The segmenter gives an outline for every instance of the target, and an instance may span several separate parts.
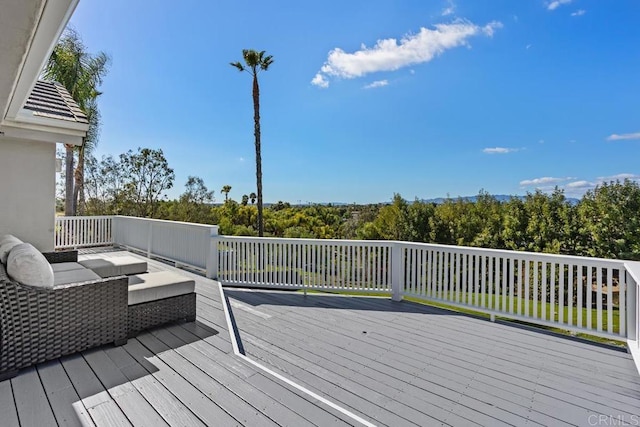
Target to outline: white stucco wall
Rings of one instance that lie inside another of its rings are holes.
[[[54,237],[55,193],[55,144],[12,139],[5,137],[0,137],[0,236],[7,234],[12,234],[24,241],[31,243],[41,251],[53,251]]]

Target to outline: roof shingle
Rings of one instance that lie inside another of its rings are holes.
[[[63,86],[58,83],[53,82],[37,81],[35,86],[26,102],[24,108],[33,111],[34,115],[43,117],[80,123],[88,123],[88,119],[68,92]]]

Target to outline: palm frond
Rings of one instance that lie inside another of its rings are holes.
[[[273,58],[274,57],[270,55],[262,59],[262,60],[260,64],[261,69],[265,71],[269,68],[270,65],[274,62]]]
[[[238,69],[240,72],[245,71],[244,67],[243,66],[240,62],[231,62],[230,65]]]

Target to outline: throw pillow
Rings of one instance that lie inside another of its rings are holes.
[[[7,273],[13,280],[26,285],[49,288],[53,288],[54,282],[54,274],[51,266],[44,256],[34,247],[30,244],[26,243],[22,243],[13,247],[9,253],[7,261]]]
[[[6,265],[9,253],[13,247],[19,244],[24,243],[14,236],[10,235],[5,235],[0,238],[0,262]]]

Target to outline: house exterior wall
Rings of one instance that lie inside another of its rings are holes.
[[[55,144],[45,142],[27,141],[0,137],[0,236],[7,234],[12,234],[24,241],[31,243],[41,251],[52,251],[54,243],[55,201]]]

